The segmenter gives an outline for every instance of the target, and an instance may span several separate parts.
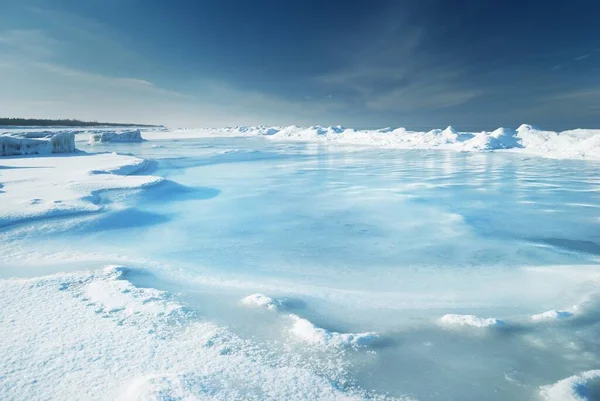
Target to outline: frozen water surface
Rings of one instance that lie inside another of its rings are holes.
[[[373,149],[317,143],[276,142],[260,138],[207,138],[86,146],[85,151],[129,153],[150,161],[140,174],[164,177],[163,181],[142,189],[101,191],[93,213],[34,220],[3,227],[0,232],[0,337],[0,399],[16,399],[18,394],[29,394],[29,399],[64,398],[65,393],[85,386],[81,399],[329,399],[520,400],[598,399],[597,370],[600,366],[600,162],[553,160],[512,153],[461,153],[456,151]]]

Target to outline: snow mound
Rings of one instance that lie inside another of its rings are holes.
[[[320,126],[302,127],[296,126],[278,127],[252,126],[217,128],[181,129],[168,132],[149,132],[144,134],[153,139],[168,139],[181,138],[259,136],[272,140],[314,142],[400,149],[434,149],[470,152],[509,151],[561,159],[600,159],[600,130],[580,129],[558,132],[540,130],[530,125],[523,124],[516,129],[501,128],[488,132],[461,132],[450,126],[443,130],[435,129],[425,132],[408,130],[404,128],[392,128],[359,130],[340,126]]]
[[[262,294],[252,294],[242,299],[241,301],[244,305],[256,307],[261,307],[266,308],[270,310],[277,310],[282,305],[281,301],[272,298]]]
[[[136,189],[156,184],[162,181],[161,177],[138,175],[128,175],[139,172],[147,166],[147,160],[131,156],[114,154],[87,154],[82,152],[67,156],[12,158],[4,159],[2,164],[8,168],[2,170],[3,199],[0,211],[0,227],[34,219],[61,216],[78,213],[101,211],[104,207],[98,196],[99,191],[115,189]]]
[[[567,311],[563,311],[551,310],[539,314],[535,314],[531,316],[531,319],[535,321],[546,320],[562,319],[572,317],[574,313]]]
[[[355,333],[343,333],[333,332],[317,327],[311,322],[294,314],[288,315],[293,321],[293,325],[290,331],[297,339],[310,344],[328,348],[333,347],[337,348],[342,347],[365,347],[370,345],[377,341],[380,337],[375,332]]]
[[[140,142],[145,141],[142,137],[140,129],[135,130],[113,131],[109,131],[97,133],[93,133],[90,135],[89,144],[92,145],[96,143],[104,143],[117,142],[121,143]]]
[[[447,314],[446,314],[440,319],[442,323],[452,325],[469,326],[483,328],[485,327],[500,326],[504,324],[502,320],[494,318],[481,318],[474,315]]]
[[[0,279],[0,371],[2,375],[0,399],[46,400],[50,399],[93,400],[229,400],[238,399],[283,400],[359,400],[368,398],[365,391],[342,385],[348,381],[343,365],[330,358],[327,363],[317,366],[299,362],[285,355],[277,355],[249,340],[242,339],[225,328],[203,320],[167,293],[153,288],[145,281],[144,287],[135,286],[135,278],[144,274],[144,270],[112,266],[103,270],[60,274],[30,279]],[[381,395],[377,399],[385,400],[387,396]]]
[[[71,153],[76,151],[74,136],[74,132],[70,131],[58,132],[45,131],[43,132],[17,132],[0,134],[0,156],[26,155],[39,154],[66,153]]]
[[[543,398],[547,401],[592,401],[597,399],[593,394],[599,394],[600,388],[600,370],[590,370],[561,380],[554,384],[540,387],[540,392]]]

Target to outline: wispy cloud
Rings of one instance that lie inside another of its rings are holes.
[[[589,57],[590,57],[591,54],[586,54],[575,58],[574,60],[576,61],[580,61],[585,59]]]

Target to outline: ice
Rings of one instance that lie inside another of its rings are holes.
[[[282,305],[281,301],[272,298],[262,294],[252,294],[242,299],[241,302],[246,305],[251,306],[263,307],[272,310],[276,310]]]
[[[523,147],[526,134],[548,146],[554,136],[531,127],[469,134],[450,128],[417,134],[396,129],[374,131],[377,146],[348,144],[334,138],[368,139],[368,131],[336,127],[290,128],[290,133],[306,131],[317,138],[304,141],[279,139],[267,126],[259,134],[239,126],[228,137],[215,130],[200,138],[198,131],[142,132],[146,142],[96,144],[74,154],[1,158],[0,163],[0,211],[4,225],[0,229],[0,364],[0,399],[85,399],[383,399],[524,401],[542,399],[540,387],[599,368],[600,352],[600,197],[597,161],[533,157],[522,148],[487,150],[517,138]],[[399,136],[424,149],[392,147]],[[587,398],[597,399],[595,379],[586,380]],[[81,149],[88,134],[75,135]],[[465,143],[480,150],[458,151]]]
[[[535,321],[546,320],[563,319],[568,318],[573,316],[573,313],[568,311],[563,311],[551,310],[539,314],[535,314],[531,316],[531,319]]]
[[[364,347],[372,344],[380,339],[379,335],[373,332],[355,333],[342,333],[330,331],[322,328],[317,327],[311,322],[294,314],[288,315],[293,322],[290,332],[301,341],[314,345],[328,348],[331,347]]]
[[[39,154],[66,153],[72,153],[76,151],[73,131],[54,132],[48,131],[42,132],[9,132],[0,134],[0,156],[26,155]]]
[[[162,181],[161,177],[133,175],[147,167],[147,161],[137,157],[115,154],[87,154],[82,152],[66,156],[66,155],[42,157],[14,157],[3,159],[0,174],[2,185],[2,205],[0,209],[0,226],[10,225],[28,220],[101,211],[103,207],[96,195],[101,191],[130,188],[134,189],[156,184]]]
[[[505,324],[502,320],[495,318],[483,318],[472,315],[446,314],[440,319],[442,323],[450,325],[470,326],[480,328],[488,327],[493,326],[501,326]]]
[[[366,395],[358,389],[342,391],[337,383],[339,372],[315,371],[284,356],[274,356],[249,341],[243,340],[225,329],[200,319],[164,292],[151,288],[136,287],[127,279],[144,273],[121,267],[111,267],[101,270],[47,276],[31,279],[0,279],[0,337],[4,340],[0,343],[1,399],[57,399],[86,400],[209,399],[213,400],[248,399],[279,400],[353,400],[366,399]]]
[[[90,134],[89,144],[92,145],[96,143],[123,142],[141,142],[144,140],[139,129],[134,130],[110,131],[95,133]]]
[[[547,401],[590,401],[597,400],[600,393],[600,370],[590,370],[567,378],[559,381],[553,385],[542,386],[541,391],[542,397]]]
[[[591,130],[581,129],[558,132],[540,130],[529,125],[524,124],[515,130],[510,128],[501,128],[488,132],[458,132],[450,126],[443,130],[435,129],[427,132],[411,131],[401,128],[392,128],[365,130],[359,130],[337,126],[325,127],[321,126],[301,127],[297,126],[279,127],[252,126],[242,127],[183,129],[175,129],[171,131],[151,132],[145,134],[148,139],[168,139],[220,137],[248,137],[257,136],[279,141],[298,141],[366,146],[399,149],[433,149],[478,152],[505,150],[521,153],[560,159],[600,159],[600,130]]]

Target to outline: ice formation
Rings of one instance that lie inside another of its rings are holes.
[[[145,169],[147,160],[131,156],[114,154],[88,154],[83,152],[70,155],[43,157],[9,158],[2,161],[2,166],[9,167],[2,170],[2,206],[0,210],[0,226],[9,225],[26,220],[85,212],[93,212],[101,210],[103,206],[98,202],[97,191],[113,189],[129,189],[145,187],[162,181],[161,177],[138,175],[130,175]]]
[[[359,389],[345,389],[337,382],[344,378],[338,367],[325,367],[318,373],[283,357],[279,358],[248,340],[241,339],[224,328],[197,318],[167,293],[151,288],[136,287],[127,278],[128,268],[110,267],[104,270],[59,274],[30,279],[0,279],[0,356],[1,385],[0,399],[28,399],[116,400],[169,399],[219,400],[244,399],[279,400],[365,400]]]
[[[573,316],[573,313],[568,311],[563,311],[551,310],[539,314],[535,314],[531,316],[531,319],[535,321],[546,320],[562,319],[567,318]]]
[[[567,378],[559,381],[553,385],[542,386],[540,392],[543,398],[547,401],[592,401],[598,399],[588,394],[595,389],[594,393],[597,395],[600,388],[600,370],[590,370]]]
[[[446,314],[440,319],[442,323],[452,325],[469,326],[481,328],[493,326],[500,326],[504,324],[502,320],[495,318],[481,318],[474,315],[447,314]]]
[[[262,294],[252,294],[242,299],[241,302],[246,305],[266,308],[272,310],[276,310],[282,305],[281,301],[272,298]]]
[[[357,130],[340,126],[325,127],[321,126],[303,127],[294,126],[282,127],[249,126],[220,128],[176,129],[169,132],[156,132],[146,133],[149,139],[187,138],[202,137],[232,137],[259,136],[274,140],[304,141],[369,146],[400,149],[438,149],[471,152],[502,150],[532,154],[546,157],[564,159],[600,159],[600,130],[580,129],[559,132],[538,130],[530,125],[523,124],[516,129],[500,128],[492,131],[472,132],[460,132],[450,127],[443,129],[434,129],[427,132],[411,131],[404,128],[391,128],[364,130]]]
[[[316,326],[311,322],[294,314],[288,315],[292,319],[293,323],[290,333],[294,335],[298,340],[311,344],[327,348],[330,347],[363,347],[368,346],[379,340],[379,335],[373,332],[355,333],[342,333],[330,331]]]
[[[141,131],[138,129],[134,130],[112,131],[107,131],[95,133],[90,134],[89,144],[102,143],[117,142],[121,143],[126,142],[141,142],[145,140],[142,138]]]
[[[41,132],[11,132],[0,134],[0,156],[26,155],[39,154],[66,153],[71,153],[76,151],[73,131],[51,132],[53,131],[45,131]]]

